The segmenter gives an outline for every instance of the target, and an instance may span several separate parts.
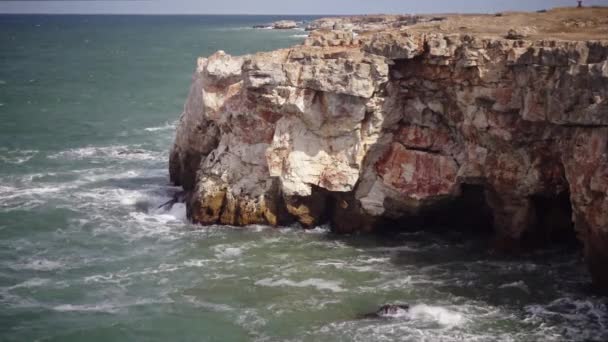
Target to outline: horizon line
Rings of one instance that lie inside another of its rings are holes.
[[[454,14],[465,15],[488,14],[511,12],[514,13],[521,12],[536,12],[535,10],[529,11],[508,10],[508,11],[471,12],[410,12],[388,13],[350,13],[338,14],[334,13],[320,14],[296,14],[274,13],[253,14],[247,13],[70,13],[55,13],[33,12],[0,12],[0,15],[88,15],[93,16],[97,15],[138,16],[199,16],[203,15],[218,16],[294,16],[333,16],[337,17],[342,16],[363,16],[386,15],[445,15]]]

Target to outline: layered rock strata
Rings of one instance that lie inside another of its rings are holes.
[[[489,211],[498,246],[511,250],[530,237],[547,241],[575,229],[583,247],[595,284],[608,290],[608,66],[608,40],[571,38],[521,39],[506,38],[508,26],[502,35],[455,32],[432,28],[428,22],[399,29],[390,27],[357,33],[350,30],[315,30],[303,44],[292,48],[237,57],[221,52],[199,59],[188,99],[178,127],[170,159],[171,180],[189,192],[188,215],[195,222],[203,224],[249,225],[254,224],[282,225],[298,222],[308,228],[329,221],[336,232],[371,231],[392,222],[419,217],[442,215],[442,210],[466,201],[471,189],[477,189],[483,200],[466,211],[465,216],[477,216],[485,206]],[[436,25],[450,25],[450,17]]]

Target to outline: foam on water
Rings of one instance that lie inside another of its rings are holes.
[[[140,212],[133,212],[129,215],[141,223],[141,221],[156,222],[164,224],[172,222],[177,223],[187,223],[186,206],[184,203],[176,203],[167,208],[159,208],[157,203],[159,202],[157,200],[156,203],[153,203],[148,211],[144,213]]]
[[[19,263],[10,265],[9,267],[15,270],[24,270],[43,271],[47,272],[59,270],[65,268],[66,266],[65,264],[59,261],[43,259],[33,259],[29,260],[24,263]]]
[[[0,148],[0,161],[9,164],[22,164],[30,160],[40,152],[36,150],[9,150],[5,148]]]
[[[519,289],[524,292],[529,293],[530,293],[530,291],[528,287],[525,283],[525,282],[521,280],[519,281],[514,282],[510,283],[506,283],[499,286],[500,289],[511,288],[515,288]]]
[[[106,303],[101,304],[85,305],[80,305],[64,304],[53,307],[53,310],[61,312],[94,312],[117,313],[120,309],[114,305]]]
[[[200,308],[208,309],[212,311],[219,312],[230,312],[235,310],[231,307],[227,305],[223,304],[219,304],[213,303],[196,298],[198,297],[185,295],[182,297],[184,298],[190,303]]]
[[[588,299],[578,299],[570,297],[563,297],[555,300],[545,305],[537,304],[533,305],[529,305],[524,308],[526,314],[524,320],[527,322],[537,324],[541,326],[547,326],[545,322],[551,322],[552,324],[548,326],[550,331],[559,333],[565,338],[573,340],[596,341],[604,341],[608,340],[608,311],[607,304]],[[557,329],[556,324],[563,323],[563,328]]]
[[[112,302],[106,301],[94,304],[64,304],[53,306],[52,309],[59,312],[78,312],[82,313],[93,312],[100,312],[112,314],[116,314],[123,310],[133,306],[139,306],[155,304],[169,303],[173,301],[166,299],[153,299],[143,298],[134,300],[118,302]]]
[[[152,151],[141,148],[141,145],[113,145],[111,146],[94,146],[75,148],[55,153],[48,156],[49,159],[60,159],[73,160],[96,159],[105,160],[112,159],[119,159],[131,161],[136,160],[158,160],[165,156],[167,152],[162,152]]]
[[[144,131],[150,132],[167,131],[171,131],[175,130],[177,122],[172,122],[170,123],[168,122],[163,125],[159,126],[151,127],[144,128]]]
[[[411,307],[407,313],[407,314],[411,319],[422,320],[431,320],[436,322],[442,325],[449,326],[455,326],[464,324],[466,321],[465,317],[460,313],[452,311],[444,307],[438,306],[432,306],[424,304],[418,304]]]
[[[265,278],[255,282],[255,285],[261,286],[276,287],[313,287],[319,290],[326,290],[334,292],[343,292],[344,290],[341,286],[341,281],[333,281],[317,278],[312,278],[300,281],[294,281],[289,279],[281,278],[278,279],[274,278]]]
[[[8,288],[9,290],[21,288],[33,288],[43,286],[49,283],[51,279],[41,278],[32,278],[20,283],[12,286]]]
[[[243,252],[243,248],[233,247],[223,247],[217,246],[213,248],[216,250],[216,256],[219,258],[235,258],[241,256]]]

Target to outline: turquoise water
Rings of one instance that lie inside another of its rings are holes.
[[[277,20],[272,17],[238,16],[0,16],[0,341],[355,341],[603,341],[608,339],[608,317],[605,299],[595,297],[586,290],[589,280],[578,251],[553,248],[509,260],[488,253],[485,242],[455,233],[443,234],[409,231],[392,237],[334,236],[323,226],[307,232],[293,227],[277,229],[258,226],[241,229],[226,227],[199,228],[186,223],[184,207],[180,203],[167,210],[157,208],[177,190],[168,183],[167,160],[176,122],[186,97],[196,57],[222,49],[233,55],[274,49],[302,42],[302,31],[252,30],[250,25]],[[413,306],[410,314],[392,319],[363,319],[362,315],[390,302],[406,302]]]

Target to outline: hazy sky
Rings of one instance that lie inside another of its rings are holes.
[[[491,12],[511,10],[535,10],[561,6],[571,6],[576,5],[576,0],[295,0],[136,0],[125,1],[117,0],[90,0],[78,1],[68,0],[58,1],[50,0],[40,1],[26,0],[14,1],[0,0],[0,13],[109,13],[132,14],[348,14],[371,13],[429,13],[452,12]],[[608,0],[584,0],[585,5],[608,5]]]

